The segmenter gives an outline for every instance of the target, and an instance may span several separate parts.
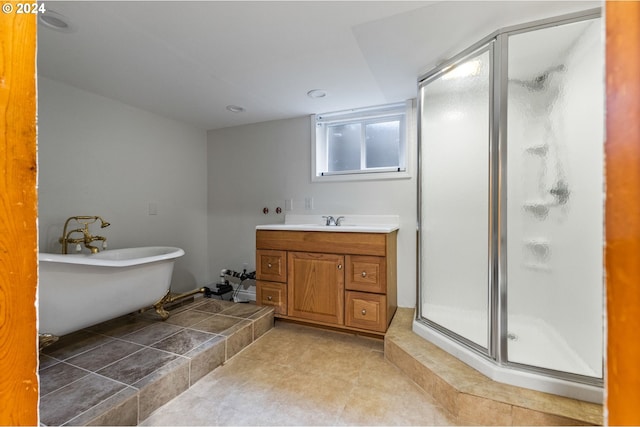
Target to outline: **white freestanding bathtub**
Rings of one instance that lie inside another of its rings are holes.
[[[39,253],[39,275],[38,296],[39,318],[39,334],[49,334],[60,336],[152,305],[159,301],[169,290],[175,259],[184,255],[184,250],[174,247],[141,247],[105,251],[95,254],[61,254]]]

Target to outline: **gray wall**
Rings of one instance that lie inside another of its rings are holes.
[[[60,252],[60,246],[57,239],[61,236],[65,218],[77,215],[100,215],[112,225],[96,232],[107,237],[110,249],[126,247],[162,245],[182,247],[186,253],[175,265],[172,289],[178,292],[195,288],[208,281],[207,228],[206,200],[207,194],[206,131],[111,100],[50,79],[38,77],[39,252]],[[149,202],[157,204],[157,215],[148,215]]]
[[[400,216],[400,230],[398,236],[398,305],[405,307],[415,307],[416,281],[416,191],[415,140],[409,143],[409,162],[411,178],[394,180],[318,183],[311,183],[311,125],[309,116],[222,129],[208,132],[208,185],[209,201],[208,210],[209,254],[212,279],[217,276],[221,268],[242,269],[245,262],[251,269],[255,268],[255,225],[284,222],[284,212],[279,215],[274,212],[279,205],[284,211],[286,199],[293,199],[292,214],[392,214]],[[313,210],[305,209],[304,199],[313,197]],[[269,207],[269,215],[262,214],[263,207]]]

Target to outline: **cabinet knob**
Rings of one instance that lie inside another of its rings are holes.
[[[361,275],[363,278],[366,277],[367,274],[366,271],[362,271]]]
[[[268,268],[272,268],[272,264],[270,263],[267,264]]]
[[[366,309],[362,309],[361,313],[363,316],[366,315]]]
[[[268,296],[267,299],[268,301],[272,301],[273,297],[272,299],[272,296]]]
[[[342,264],[338,264],[337,268],[339,269],[337,270],[342,270]]]

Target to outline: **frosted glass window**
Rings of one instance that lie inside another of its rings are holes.
[[[399,162],[400,136],[400,120],[394,120],[368,124],[365,126],[366,168],[390,167],[398,166]]]
[[[328,170],[333,172],[338,171],[355,170],[360,169],[361,135],[361,126],[358,122],[357,124],[348,124],[328,127],[327,137],[328,141]]]
[[[490,52],[486,50],[456,66],[449,72],[423,86],[420,91],[422,107],[420,145],[421,177],[421,287],[421,316],[434,322],[484,348],[488,349],[488,313],[489,277],[488,273],[489,213],[489,199],[490,81],[491,77]]]
[[[401,118],[395,118],[394,120],[358,123],[328,126],[327,130],[328,156],[328,168],[330,172],[377,168],[384,167],[398,167],[399,161],[401,130],[400,132]],[[364,159],[364,167],[362,164]]]
[[[313,140],[315,156],[313,160],[313,178],[358,175],[362,176],[369,174],[387,178],[394,173],[406,178],[407,148],[407,113],[413,109],[409,102],[321,114],[314,116],[315,136]]]

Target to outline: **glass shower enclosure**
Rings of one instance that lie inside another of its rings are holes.
[[[594,10],[500,30],[420,78],[419,85],[419,274],[417,322],[500,367],[601,387],[603,372],[603,234],[604,51],[599,10]]]

